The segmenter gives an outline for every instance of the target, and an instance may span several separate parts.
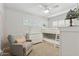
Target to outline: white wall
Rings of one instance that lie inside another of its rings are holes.
[[[25,24],[25,22],[30,24],[28,25],[30,26],[34,27],[32,26],[36,27],[37,30],[37,27],[43,27],[41,26],[45,23],[46,24],[48,24],[46,18],[45,18],[38,16],[29,14],[25,12],[25,13],[21,11],[10,9],[6,8],[5,14],[6,16],[5,20],[6,18],[5,23],[5,33],[8,34],[17,34],[21,35],[19,34],[25,35],[25,33],[27,33],[29,29],[28,28],[27,24]],[[28,21],[27,22],[27,20],[28,20]]]

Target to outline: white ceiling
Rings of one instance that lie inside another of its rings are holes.
[[[74,8],[72,7],[77,7],[77,4],[75,3],[7,3],[4,5],[8,8],[16,9],[19,10],[27,12],[38,15],[46,17],[50,17],[55,14],[68,10]],[[44,14],[45,8],[44,9],[43,5],[48,6],[46,7],[50,8],[50,13],[46,14],[45,12]]]

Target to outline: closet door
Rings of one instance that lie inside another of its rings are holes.
[[[3,3],[0,3],[0,50],[1,48],[1,42],[3,34],[3,26],[2,28],[3,24],[3,18],[4,14],[3,16],[4,11],[3,7]]]
[[[2,17],[0,13],[0,49],[1,47],[1,41],[3,32],[2,31]]]

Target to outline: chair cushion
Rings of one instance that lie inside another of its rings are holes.
[[[31,42],[24,42],[23,47],[27,50],[32,47],[32,46]]]
[[[15,39],[17,43],[22,43],[26,42],[26,40],[24,36],[17,36],[16,39]]]
[[[11,44],[15,42],[15,40],[14,36],[10,35],[8,35],[7,39],[9,40],[9,44],[10,42]]]

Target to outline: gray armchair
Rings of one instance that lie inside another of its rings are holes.
[[[28,40],[26,41],[27,40],[21,37],[20,38],[16,40],[17,39],[12,36],[13,35],[8,35],[9,47],[10,45],[11,50],[11,54],[14,55],[20,56],[27,55],[32,51],[32,45],[31,41]],[[23,42],[23,40],[24,40],[24,41]],[[21,42],[18,42],[19,41]]]

